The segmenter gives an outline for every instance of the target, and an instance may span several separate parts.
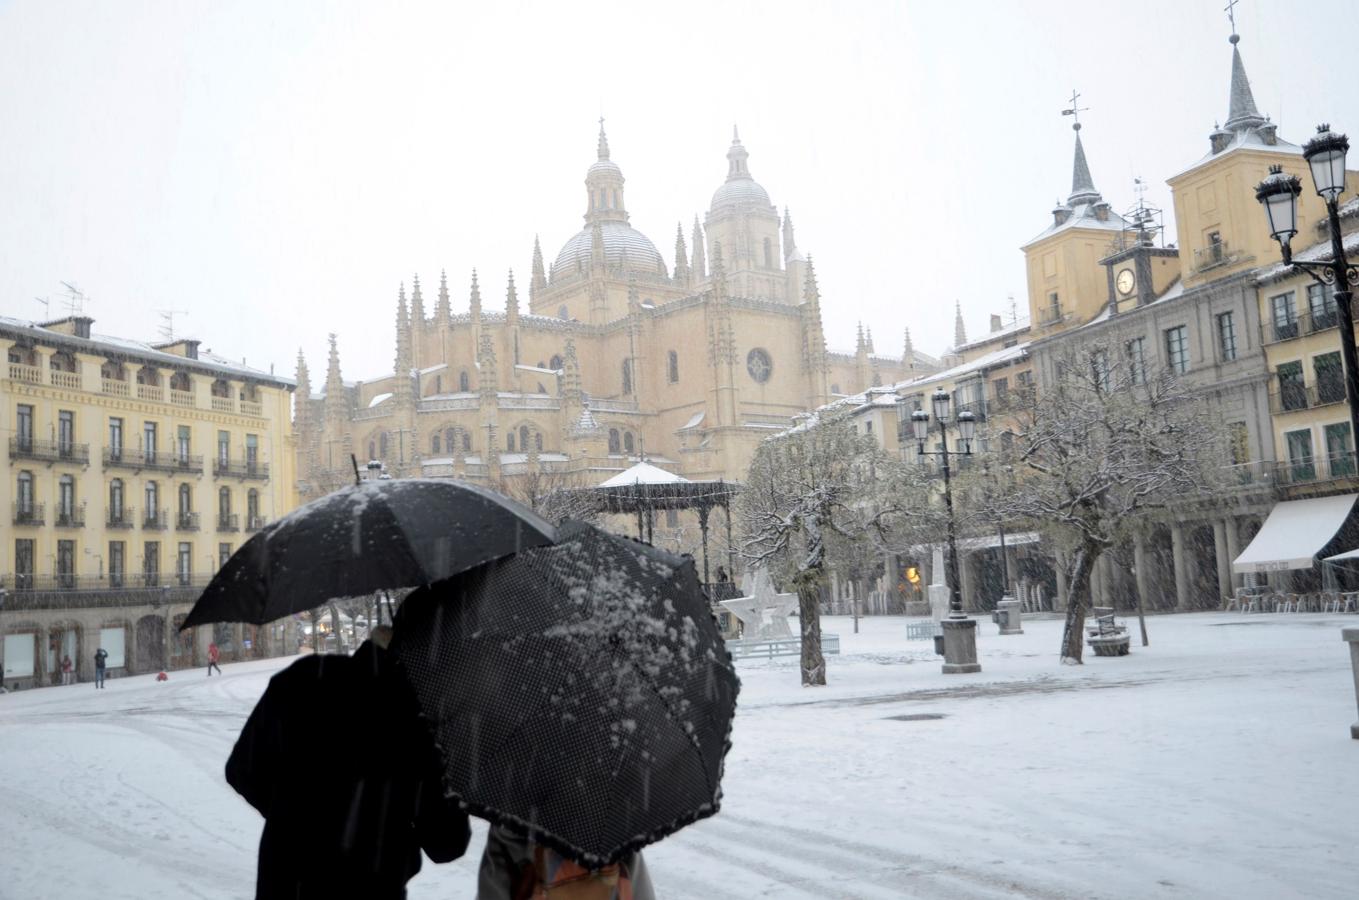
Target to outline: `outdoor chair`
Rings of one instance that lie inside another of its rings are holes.
[[[1230,611],[1234,608],[1240,611],[1244,611],[1244,607],[1243,598],[1236,596],[1224,597],[1222,607],[1223,611]]]

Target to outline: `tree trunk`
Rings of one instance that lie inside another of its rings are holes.
[[[333,602],[328,604],[331,621],[331,630],[334,635],[337,651],[343,652],[343,636],[338,609]]]
[[[794,578],[794,584],[798,595],[801,636],[801,674],[803,686],[824,686],[826,682],[825,662],[821,647],[821,632],[819,618],[819,570],[809,569],[798,573]]]
[[[853,633],[858,634],[860,629],[859,626],[859,621],[861,613],[860,598],[862,591],[863,579],[856,579],[853,583],[852,611],[853,617]]]
[[[1090,582],[1094,565],[1102,548],[1086,544],[1078,548],[1071,557],[1067,572],[1067,609],[1061,651],[1061,663],[1076,665],[1081,664],[1084,642],[1084,623],[1086,610],[1091,604]]]

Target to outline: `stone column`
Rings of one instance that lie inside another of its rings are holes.
[[[125,648],[124,675],[143,674],[136,665],[139,661],[138,652],[138,637],[137,618],[131,617],[125,627]]]
[[[245,632],[243,623],[233,623],[232,628],[232,640],[234,648],[234,660],[242,660],[248,658],[243,646]]]
[[[1239,536],[1239,528],[1236,520],[1229,517],[1223,522],[1228,560],[1228,572],[1231,589],[1228,593],[1234,593],[1236,587],[1240,582],[1240,577],[1234,574],[1231,568],[1232,562],[1240,555]]]
[[[294,655],[297,651],[297,622],[292,616],[288,616],[285,620],[284,625],[284,634],[283,641],[284,645],[281,649],[280,655]]]
[[[1144,534],[1139,532],[1135,535],[1134,545],[1135,588],[1140,599],[1140,604],[1143,609],[1150,607],[1156,608],[1151,602],[1153,598],[1149,595],[1146,555],[1146,543]]]
[[[1177,521],[1170,524],[1171,531],[1173,563],[1176,591],[1176,611],[1183,611],[1189,609],[1189,583],[1183,525]]]
[[[1213,521],[1214,545],[1217,569],[1219,595],[1222,599],[1221,602],[1225,608],[1226,599],[1233,594],[1226,538],[1226,527],[1223,521]]]

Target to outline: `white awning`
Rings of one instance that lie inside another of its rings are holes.
[[[644,461],[640,461],[624,471],[602,482],[601,487],[613,487],[639,485],[652,485],[682,483],[690,480],[659,468]]]
[[[1357,542],[1352,520],[1357,494],[1340,495],[1280,502],[1272,510],[1257,535],[1232,564],[1233,571],[1239,573],[1256,573],[1313,568],[1318,556],[1352,548]]]

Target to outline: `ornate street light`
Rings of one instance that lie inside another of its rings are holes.
[[[944,630],[944,674],[980,672],[981,668],[976,657],[976,621],[967,617],[963,609],[951,482],[950,455],[971,456],[976,424],[975,414],[967,410],[960,411],[955,417],[962,449],[950,451],[947,438],[949,419],[950,395],[941,388],[931,395],[931,406],[939,426],[940,450],[925,451],[925,442],[929,435],[930,414],[922,410],[914,410],[910,416],[919,456],[932,455],[940,458],[944,485],[944,496],[947,513],[947,539],[948,555],[947,566],[950,585],[950,615],[940,623]]]
[[[1356,354],[1351,285],[1359,284],[1359,273],[1346,259],[1337,202],[1345,190],[1346,160],[1349,144],[1345,135],[1330,131],[1329,125],[1323,124],[1317,128],[1318,133],[1304,145],[1303,154],[1310,168],[1315,188],[1326,204],[1332,249],[1330,262],[1297,261],[1293,259],[1291,240],[1298,233],[1297,199],[1301,192],[1301,183],[1297,177],[1283,172],[1280,165],[1271,166],[1269,175],[1257,186],[1256,197],[1264,208],[1271,236],[1280,243],[1283,262],[1293,268],[1305,271],[1325,289],[1332,288],[1337,309],[1342,358],[1350,416],[1352,448],[1359,446],[1359,358]]]

